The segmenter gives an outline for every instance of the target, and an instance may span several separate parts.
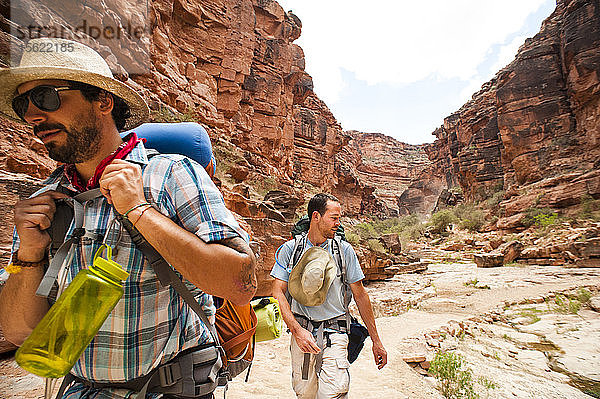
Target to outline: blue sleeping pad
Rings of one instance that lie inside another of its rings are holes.
[[[131,130],[121,133],[122,138],[130,133],[135,132],[138,137],[146,139],[146,147],[165,154],[178,154],[186,156],[196,161],[206,169],[208,174],[212,177],[216,171],[216,160],[212,152],[212,147],[208,133],[200,124],[193,122],[183,122],[179,123],[145,123]]]

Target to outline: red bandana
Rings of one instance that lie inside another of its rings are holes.
[[[82,192],[99,187],[99,180],[107,166],[115,159],[124,159],[133,149],[138,143],[146,140],[138,138],[135,133],[132,133],[123,138],[124,142],[111,154],[100,162],[96,169],[94,174],[84,186],[81,178],[78,174],[74,164],[66,164],[64,171],[65,175],[73,186],[80,192]]]

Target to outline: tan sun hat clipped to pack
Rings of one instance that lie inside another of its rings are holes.
[[[330,254],[324,249],[320,247],[310,247],[302,256],[298,263],[293,269],[289,276],[288,287],[291,296],[299,303],[306,306],[318,306],[324,303],[329,289],[337,273],[336,263]]]
[[[126,84],[115,79],[108,65],[101,55],[86,45],[74,41],[57,38],[40,38],[30,40],[17,67],[0,69],[0,113],[4,116],[22,123],[23,122],[16,114],[12,108],[12,101],[16,93],[16,89],[23,83],[35,80],[48,79],[69,80],[86,83],[103,89],[123,99],[130,107],[131,116],[127,119],[124,130],[128,130],[138,126],[149,118],[149,110],[145,101],[136,91]]]

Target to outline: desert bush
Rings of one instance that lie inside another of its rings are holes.
[[[581,219],[587,220],[589,219],[597,221],[600,220],[600,199],[595,200],[591,195],[587,194],[581,198],[581,210],[578,216]]]
[[[270,176],[266,176],[265,178],[259,179],[255,182],[255,186],[254,188],[259,195],[264,198],[265,195],[270,191],[278,189],[280,185],[276,178]]]
[[[432,228],[432,231],[439,234],[444,233],[451,224],[457,222],[457,217],[451,209],[445,209],[432,214],[429,224]]]
[[[583,304],[589,302],[590,300],[593,295],[589,290],[583,287],[580,287],[577,292],[577,300]]]
[[[420,221],[419,223],[411,226],[409,226],[400,234],[400,238],[404,245],[404,241],[415,240],[416,240],[423,236],[424,230],[425,232],[425,226]]]
[[[386,253],[386,249],[380,241],[376,239],[367,239],[367,244],[369,248],[370,249],[375,252],[384,253]]]
[[[164,106],[160,106],[159,110],[151,111],[150,118],[152,122],[178,123],[181,122],[197,122],[198,118],[194,115],[193,111],[187,111],[184,113],[174,112],[169,108]]]
[[[558,214],[549,208],[541,208],[531,207],[526,210],[526,215],[522,222],[527,228],[534,225],[542,228],[546,228],[557,223],[559,221]]]
[[[479,231],[485,222],[484,212],[471,204],[462,204],[457,206],[453,209],[454,215],[458,218],[459,222],[459,227],[462,229],[466,229],[472,231]]]
[[[566,313],[577,314],[581,307],[581,302],[577,299],[570,298],[561,294],[557,294],[554,300],[554,305],[553,310],[559,313]]]
[[[455,186],[448,189],[449,192],[454,194],[457,195],[463,195],[463,190],[461,186]]]
[[[366,240],[375,238],[379,236],[379,235],[372,223],[367,222],[363,222],[356,225],[352,228],[360,237],[361,239],[365,239]]]
[[[355,233],[363,240],[376,239],[382,235],[395,233],[399,235],[402,240],[413,240],[417,239],[422,235],[424,228],[421,221],[417,215],[408,215],[406,216],[360,223],[350,228],[349,230]]]
[[[479,396],[474,390],[474,386],[472,374],[470,370],[464,366],[464,359],[461,355],[451,352],[437,352],[432,361],[429,369],[429,373],[438,379],[440,383],[440,391],[445,398],[454,399],[465,398],[470,399],[479,398]]]
[[[348,243],[349,243],[353,246],[357,246],[360,242],[360,236],[357,234],[353,232],[348,232],[344,235],[346,235],[346,239]]]
[[[554,299],[554,304],[551,304],[551,308],[556,312],[561,313],[566,313],[577,314],[581,308],[582,305],[588,302],[592,296],[592,293],[584,287],[580,287],[575,294],[566,295],[560,294],[556,295]]]
[[[494,193],[489,197],[485,200],[485,205],[489,208],[493,208],[497,206],[503,200],[505,192],[501,190]]]
[[[538,315],[544,313],[543,311],[536,308],[527,308],[522,310],[518,312],[518,314],[523,317],[527,318],[528,320],[527,324],[532,324],[536,323],[542,319]]]

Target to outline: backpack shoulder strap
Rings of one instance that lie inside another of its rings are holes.
[[[307,234],[306,232],[295,236],[294,239],[295,242],[291,258],[290,256],[290,261],[293,269],[299,261],[305,247],[306,246]],[[289,268],[289,263],[288,266]]]
[[[289,269],[290,263],[293,269],[299,261],[305,246],[306,246],[307,233],[305,232],[294,236],[294,245],[288,266]],[[285,294],[287,301],[290,305],[290,308],[292,303],[292,299],[291,295],[288,289]]]
[[[125,218],[121,215],[117,215],[117,219],[130,235],[132,240],[138,249],[144,254],[157,276],[160,282],[164,286],[170,286],[181,296],[184,301],[200,318],[207,327],[215,343],[219,345],[218,335],[216,331],[214,323],[210,322],[204,311],[196,300],[191,292],[159,253],[143,236],[132,224],[129,220]]]
[[[347,280],[347,269],[344,255],[343,254],[341,238],[336,235],[333,239],[332,247],[334,254],[334,258],[338,266],[341,270],[342,281],[344,285],[348,285]]]
[[[351,291],[350,286],[347,280],[347,269],[345,257],[343,253],[342,246],[342,241],[340,237],[336,235],[333,239],[332,247],[334,254],[334,258],[336,262],[341,269],[341,277],[343,285],[342,289],[343,293],[344,306],[346,319],[346,325],[349,332],[349,328],[351,320],[349,309],[349,305],[351,301]]]
[[[61,268],[73,244],[79,241],[86,233],[83,227],[83,221],[84,213],[83,204],[88,201],[103,196],[98,188],[81,193],[72,198],[71,204],[63,203],[59,204],[49,231],[52,239],[52,249],[54,252],[50,264],[45,274],[36,291],[36,295],[43,297],[48,297],[57,279]],[[66,242],[64,239],[73,219],[75,225],[72,236]]]
[[[148,159],[149,160],[156,156],[160,154],[160,152],[154,149],[150,148],[145,148],[146,152],[146,155]]]

